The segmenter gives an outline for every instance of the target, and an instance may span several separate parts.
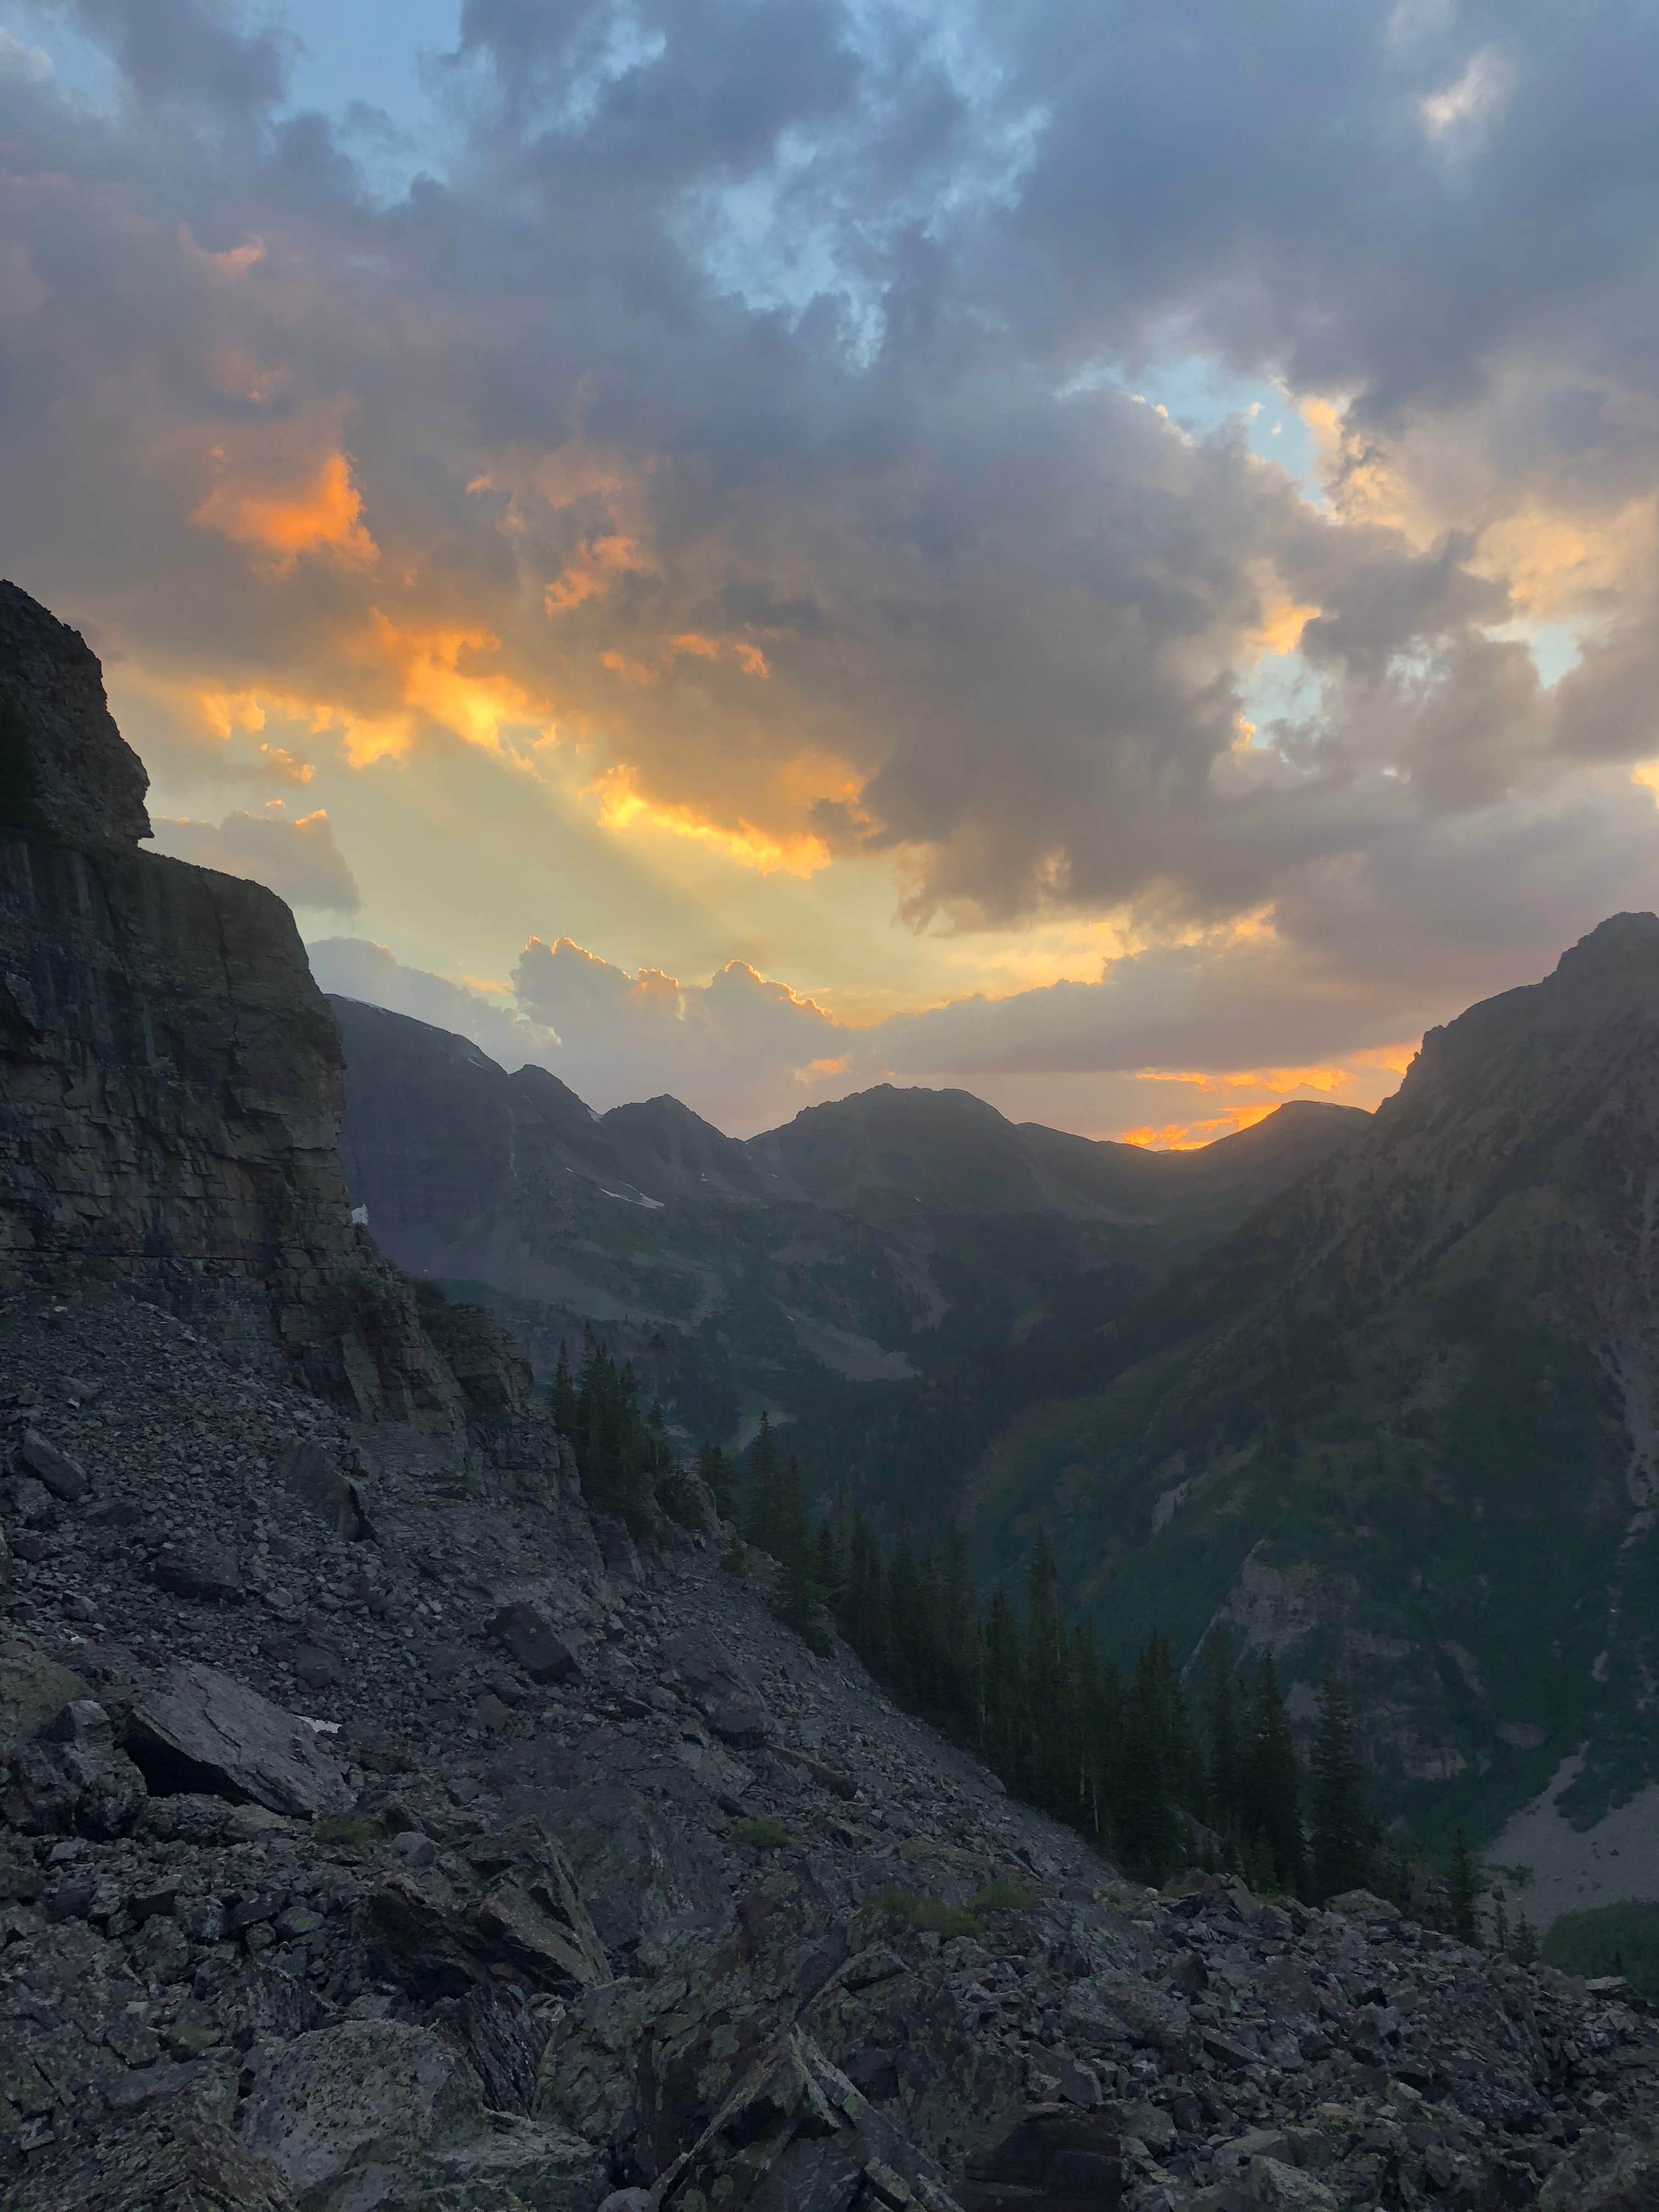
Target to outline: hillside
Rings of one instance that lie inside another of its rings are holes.
[[[1656,1206],[1659,1206],[1659,918],[1615,916],[1571,950],[1548,979],[1484,1003],[1427,1037],[1404,1083],[1367,1131],[1139,1307],[1100,1353],[1094,1389],[1024,1409],[988,1453],[976,1487],[975,1538],[981,1559],[1008,1563],[1044,1517],[1071,1571],[1070,1593],[1115,1641],[1159,1623],[1187,1652],[1212,1625],[1275,1656],[1304,1713],[1326,1662],[1367,1685],[1369,1747],[1395,1802],[1445,1822],[1462,1814],[1488,1834],[1555,1778],[1563,1819],[1590,1824],[1655,1778],[1650,1684],[1655,1678]]]
[[[839,1481],[849,1468],[879,1495],[898,1479],[895,1444],[923,1470],[908,1482],[909,1502],[953,1511],[956,1489],[986,1431],[961,1432],[961,1411],[987,1387],[963,1374],[993,1359],[996,1416],[1017,1404],[1029,1370],[1043,1380],[1050,1326],[1061,1316],[1068,1342],[1079,1312],[1115,1315],[1178,1258],[1212,1243],[1253,1208],[1369,1126],[1365,1115],[1319,1104],[1285,1107],[1259,1127],[1198,1152],[1161,1155],[1011,1121],[968,1093],[878,1087],[738,1143],[667,1097],[596,1115],[555,1076],[532,1066],[509,1074],[468,1042],[391,1012],[335,997],[347,1060],[347,1122],[341,1151],[350,1189],[386,1251],[416,1275],[467,1286],[508,1318],[546,1370],[588,1325],[634,1361],[688,1436],[729,1436],[763,1406],[794,1421],[818,1474]],[[939,1395],[950,1401],[944,1425],[927,1409]]]

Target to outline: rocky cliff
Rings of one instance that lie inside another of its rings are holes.
[[[286,907],[260,886],[143,852],[145,774],[107,713],[98,663],[81,638],[13,585],[0,588],[0,1291],[117,1279],[173,1304],[193,1305],[254,1351],[274,1340],[320,1388],[356,1413],[455,1431],[465,1412],[454,1380],[423,1336],[408,1292],[353,1227],[337,1148],[343,1108],[340,1042]]]

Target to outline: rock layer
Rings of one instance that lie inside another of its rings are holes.
[[[121,1279],[173,1305],[203,1300],[221,1328],[234,1315],[250,1340],[281,1342],[319,1388],[359,1413],[458,1431],[465,1406],[453,1376],[423,1335],[408,1292],[353,1226],[337,1147],[343,1109],[342,1048],[287,907],[261,886],[137,850],[148,831],[143,769],[109,718],[97,661],[81,639],[14,586],[0,586],[0,1291],[85,1278]]]

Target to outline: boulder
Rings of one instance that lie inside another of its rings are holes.
[[[88,1698],[91,1692],[81,1677],[22,1640],[11,1640],[0,1646],[0,1748],[18,1739],[31,1736],[73,1701]]]
[[[678,1672],[714,1734],[728,1743],[742,1746],[763,1742],[775,1732],[771,1717],[746,1677],[710,1635],[690,1631],[665,1640],[660,1650],[664,1663]]]
[[[26,1430],[19,1455],[22,1465],[43,1483],[52,1493],[64,1503],[74,1504],[84,1497],[91,1485],[81,1465],[66,1455],[35,1429]]]
[[[575,1657],[542,1613],[528,1603],[518,1602],[501,1607],[487,1623],[487,1632],[499,1641],[536,1683],[561,1683],[575,1676],[579,1671]]]
[[[345,1808],[350,1797],[342,1768],[320,1748],[317,1733],[307,1722],[277,1706],[226,1674],[198,1662],[175,1665],[161,1687],[146,1692],[135,1705],[127,1726],[127,1747],[154,1791],[199,1791],[264,1806],[274,1812],[308,1820]]]
[[[1330,2190],[1314,2176],[1272,2157],[1253,2158],[1249,2169],[1251,2204],[1263,2208],[1263,2212],[1340,2212],[1339,2201]]]
[[[208,1540],[161,1553],[155,1563],[154,1576],[159,1586],[171,1594],[207,1602],[238,1602],[245,1595],[242,1568],[235,1553],[223,1545]]]
[[[349,2204],[368,2206],[390,2195],[401,2201],[395,2179],[431,2151],[459,2147],[489,2133],[477,2075],[455,2046],[428,2029],[391,2021],[346,2021],[298,2036],[269,2057],[238,2112],[238,2132],[247,2150],[274,2165],[295,2193],[317,2212]]]
[[[357,1486],[341,1471],[332,1455],[314,1440],[306,1439],[290,1445],[276,1460],[276,1480],[309,1507],[337,1534],[354,1539],[362,1533],[362,1522]]]

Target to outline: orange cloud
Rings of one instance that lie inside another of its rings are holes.
[[[1281,1096],[1304,1087],[1326,1093],[1345,1088],[1353,1080],[1350,1070],[1344,1066],[1312,1066],[1243,1070],[1218,1073],[1212,1071],[1190,1072],[1153,1069],[1137,1070],[1138,1080],[1188,1085],[1205,1096],[1229,1089],[1264,1089]],[[1369,1065],[1390,1065],[1363,1054],[1355,1056]]]
[[[556,579],[545,588],[544,605],[548,616],[568,612],[606,591],[621,575],[641,571],[647,566],[637,542],[631,537],[614,532],[597,536],[583,544]]]
[[[1147,1127],[1123,1133],[1117,1140],[1156,1150],[1185,1151],[1200,1147],[1257,1124],[1276,1109],[1272,1103],[1236,1108],[1221,1115],[1195,1121],[1170,1123],[1161,1127]]]
[[[368,565],[378,558],[378,548],[362,521],[362,503],[346,456],[337,450],[327,455],[312,477],[290,490],[240,483],[231,471],[224,447],[214,447],[210,456],[220,478],[191,514],[192,523],[271,556],[275,571],[286,574],[302,554],[325,553],[353,565]]]
[[[660,681],[660,671],[647,663],[630,659],[617,650],[606,650],[599,655],[600,665],[631,684],[642,687],[653,686]]]
[[[343,716],[346,756],[353,767],[405,752],[416,734],[415,715],[429,719],[481,750],[501,751],[501,729],[508,725],[543,727],[548,717],[521,685],[502,671],[480,671],[470,665],[479,656],[500,652],[500,638],[484,628],[394,623],[378,609],[370,609],[371,631],[359,644],[360,654],[390,665],[402,704],[414,713],[367,719]]]
[[[770,677],[770,665],[762,650],[745,641],[710,637],[701,633],[684,633],[671,639],[666,655],[656,663],[630,659],[614,648],[599,653],[600,665],[635,686],[652,686],[659,683],[675,659],[685,656],[715,662],[724,652],[729,652],[738,661],[744,674],[765,679]]]
[[[615,830],[650,829],[697,842],[763,874],[782,872],[805,878],[829,864],[831,855],[823,842],[813,835],[774,836],[741,817],[730,825],[714,822],[690,806],[652,801],[635,788],[630,769],[621,765],[601,775],[593,787],[599,796],[602,826]]]

